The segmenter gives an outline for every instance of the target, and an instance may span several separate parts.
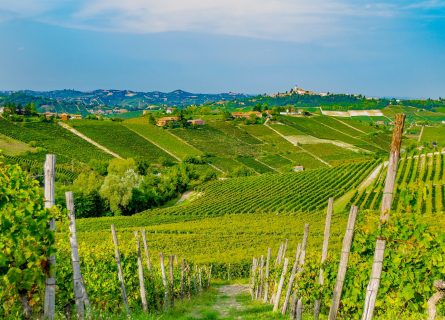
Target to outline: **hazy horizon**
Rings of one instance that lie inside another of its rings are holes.
[[[254,94],[282,92],[296,85],[313,91],[361,94],[373,97],[401,97],[436,98],[444,95],[445,80],[442,75],[445,71],[445,1],[383,1],[377,2],[342,0],[298,0],[247,0],[243,2],[228,0],[219,1],[197,0],[182,2],[178,0],[84,1],[64,0],[22,1],[0,0],[1,71],[0,86],[3,90],[21,90],[28,89],[43,91],[71,88],[88,92],[97,88],[121,88],[136,91],[155,91],[170,92],[176,89],[198,93],[236,92]]]

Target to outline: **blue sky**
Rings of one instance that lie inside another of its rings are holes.
[[[361,93],[371,96],[428,97],[445,96],[445,1],[418,1],[312,0],[70,0],[0,0],[0,90],[36,89],[45,90],[68,88],[87,90],[102,88],[169,91],[180,89],[195,92],[222,92],[269,93],[286,90],[295,85],[314,90],[347,93]]]

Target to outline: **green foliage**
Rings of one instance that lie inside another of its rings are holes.
[[[57,215],[57,210],[51,211],[44,208],[44,201],[38,183],[32,179],[17,166],[6,165],[0,162],[0,296],[0,300],[3,310],[0,314],[7,316],[21,317],[22,313],[17,302],[21,300],[23,304],[32,308],[41,301],[40,293],[44,282],[45,276],[48,272],[48,255],[55,253],[54,238],[53,233],[49,231],[49,221]]]

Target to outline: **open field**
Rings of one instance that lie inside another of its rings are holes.
[[[4,153],[8,155],[15,156],[28,152],[32,152],[36,151],[36,149],[21,141],[13,139],[13,138],[0,134],[0,148]]]

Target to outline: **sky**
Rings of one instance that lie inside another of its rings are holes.
[[[282,92],[296,86],[321,92],[359,93],[371,96],[434,98],[445,96],[445,1],[361,0],[0,0],[0,90],[49,90],[69,88],[87,91],[97,89],[126,89],[140,91],[172,91],[178,89],[199,93],[240,92],[252,94]]]

